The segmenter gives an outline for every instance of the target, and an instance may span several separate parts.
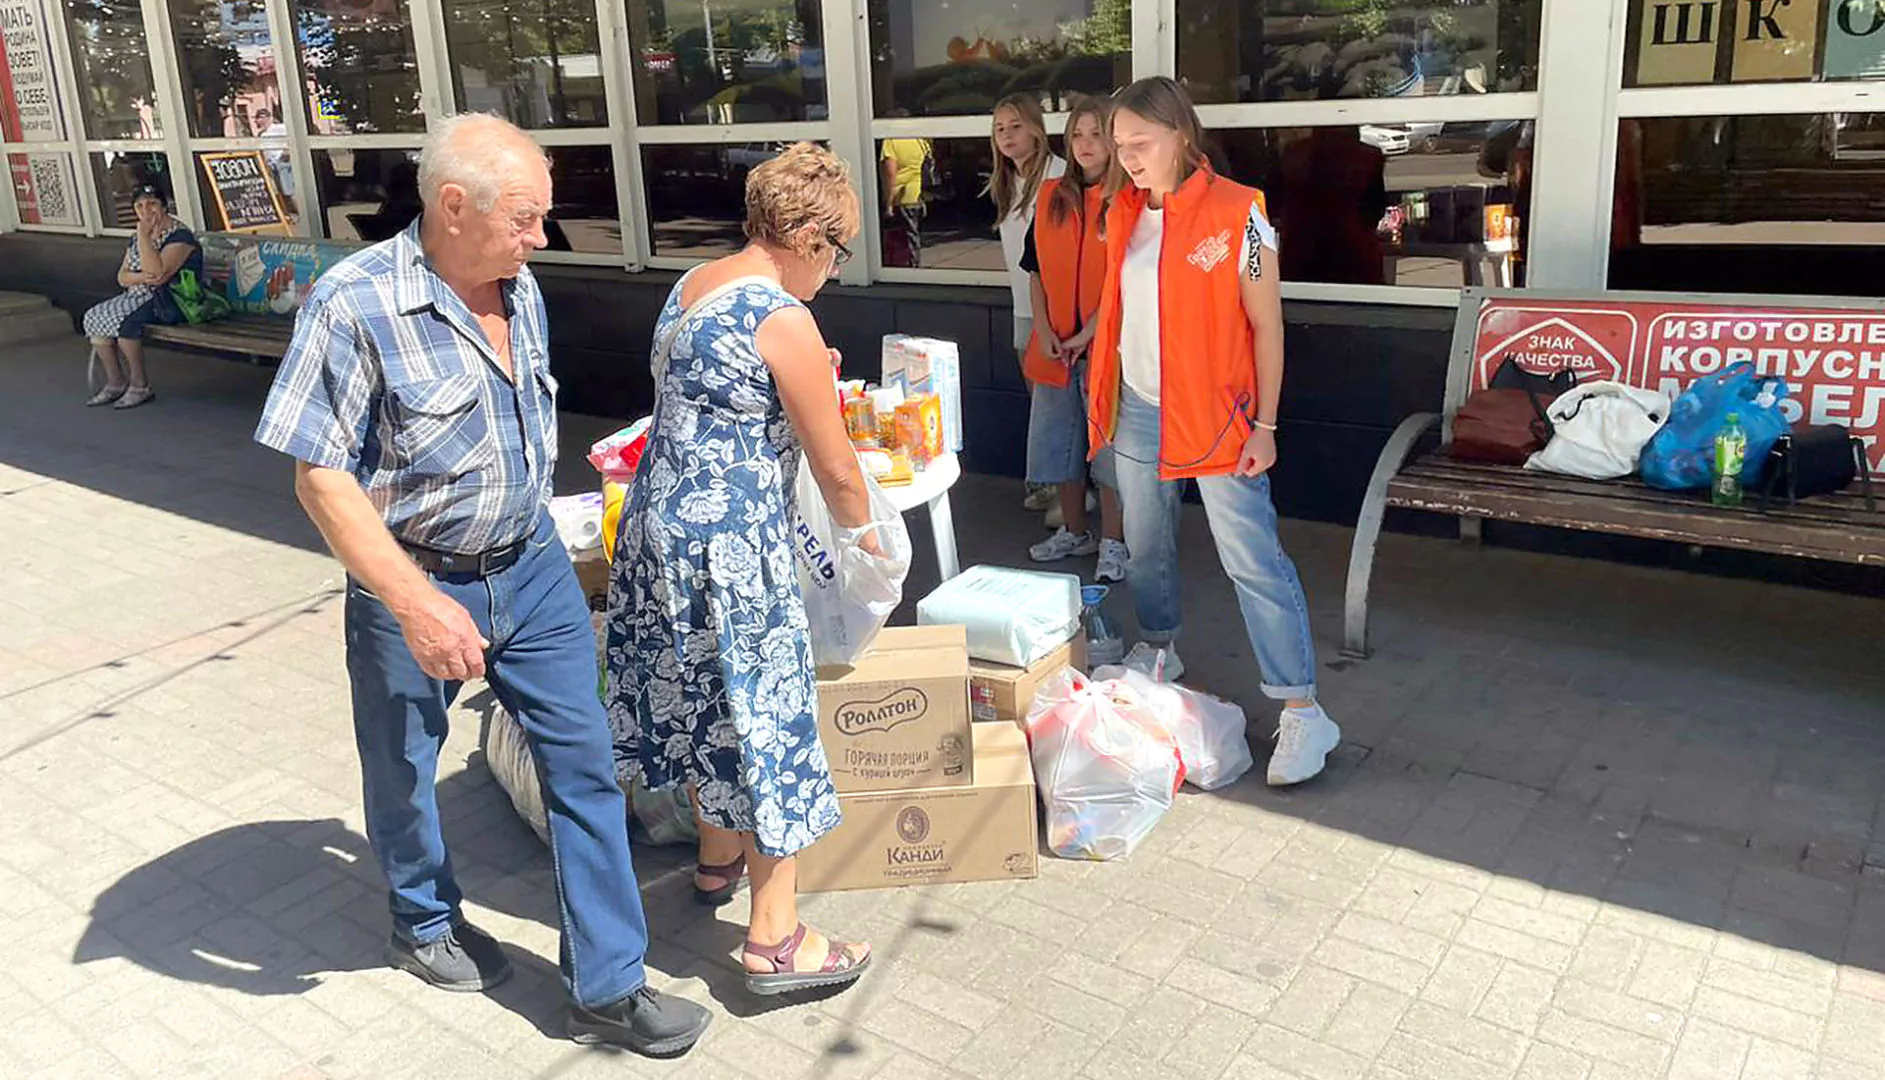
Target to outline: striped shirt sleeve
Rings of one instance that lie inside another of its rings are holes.
[[[357,324],[344,305],[331,298],[305,305],[297,319],[292,341],[279,368],[254,436],[257,442],[314,466],[356,472],[379,383],[378,374],[365,356]]]

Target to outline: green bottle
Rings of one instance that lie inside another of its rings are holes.
[[[1747,448],[1747,436],[1737,414],[1730,413],[1714,441],[1712,464],[1711,502],[1716,506],[1737,507],[1743,503],[1741,476],[1745,463]]]

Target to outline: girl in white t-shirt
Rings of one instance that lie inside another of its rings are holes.
[[[1005,264],[1010,281],[1014,326],[1013,342],[1018,366],[1032,334],[1031,275],[1021,267],[1028,233],[1032,229],[1036,198],[1043,180],[1063,176],[1067,162],[1052,153],[1039,100],[1034,94],[1018,93],[1002,98],[993,109],[991,138],[994,166],[984,192],[994,203]],[[1044,511],[1056,505],[1052,486],[1029,489],[1027,505],[1030,510]]]

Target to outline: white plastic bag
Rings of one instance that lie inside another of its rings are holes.
[[[1643,449],[1669,418],[1671,401],[1659,392],[1606,380],[1580,384],[1554,401],[1546,410],[1554,431],[1547,445],[1528,459],[1526,469],[1598,480],[1616,479],[1636,472]]]
[[[499,706],[491,715],[483,731],[482,747],[487,765],[501,789],[505,791],[517,813],[545,844],[549,842],[546,811],[542,796],[539,776],[521,724],[506,710]]]
[[[859,529],[842,529],[832,518],[809,464],[801,461],[796,482],[797,516],[794,544],[799,579],[809,622],[814,661],[818,666],[849,665],[858,658],[902,601],[902,588],[912,560],[912,543],[901,515],[876,482],[865,474],[871,524]],[[877,557],[864,550],[858,542],[862,534],[874,528],[883,557]]]
[[[1054,676],[1038,693],[1027,720],[1031,758],[1045,814],[1048,848],[1061,857],[1105,861],[1127,857],[1169,809],[1184,772],[1176,743],[1141,700],[1122,684],[1097,685],[1070,668]]]
[[[1080,631],[1083,608],[1080,579],[1074,575],[1027,571],[991,566],[974,566],[942,585],[918,603],[917,616],[919,625],[963,625],[967,630],[969,655],[985,662],[1023,668],[1030,667],[1070,640]]]
[[[1143,672],[1125,667],[1104,667],[1093,672],[1096,680],[1122,683],[1146,703],[1175,740],[1185,768],[1185,780],[1202,790],[1215,790],[1235,782],[1253,766],[1253,758],[1246,735],[1247,718],[1240,706],[1177,684],[1156,681]]]

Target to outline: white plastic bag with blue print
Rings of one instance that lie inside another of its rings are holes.
[[[903,586],[911,564],[913,546],[901,515],[874,480],[865,474],[870,523],[860,529],[847,529],[835,523],[808,462],[800,461],[796,483],[797,513],[793,535],[794,550],[816,666],[849,666],[856,661],[901,602]],[[860,544],[864,534],[875,530],[882,556],[873,555]]]

